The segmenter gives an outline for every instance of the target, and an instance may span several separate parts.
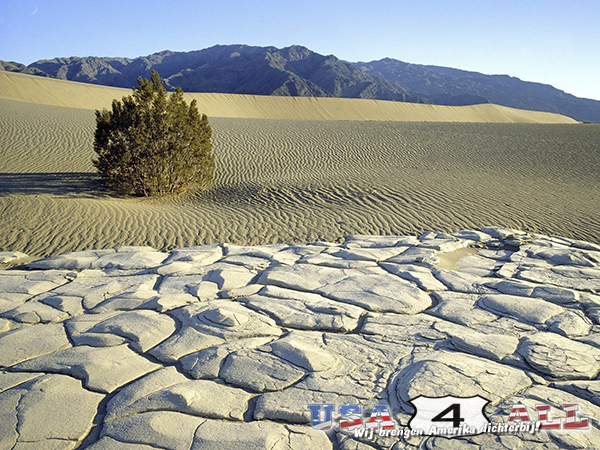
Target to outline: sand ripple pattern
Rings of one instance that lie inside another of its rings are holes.
[[[449,231],[476,228],[490,224],[599,242],[600,236],[600,125],[476,124],[281,120],[212,118],[217,165],[215,182],[209,192],[192,198],[162,201],[114,197],[105,191],[91,164],[94,112],[0,99],[0,251],[18,251],[43,256],[71,251],[127,245],[149,245],[159,249],[223,242],[249,245],[322,240],[334,241],[351,234],[409,234],[429,230]]]
[[[94,170],[91,160],[95,122],[93,111],[52,106],[41,106],[31,103],[4,99],[0,99],[0,162],[0,172],[6,173],[33,172],[88,172]]]

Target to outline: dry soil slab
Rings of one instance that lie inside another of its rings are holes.
[[[70,253],[29,263],[21,268],[0,271],[0,449],[191,449],[210,448],[413,449],[598,448],[600,407],[600,246],[591,243],[491,227],[476,231],[467,230],[452,234],[426,233],[420,236],[353,236],[338,244],[324,242],[246,247],[223,244],[161,252],[144,246]],[[588,431],[542,430],[536,433],[490,433],[452,438],[429,436],[363,438],[340,432],[337,422],[327,433],[311,426],[310,404],[361,404],[366,411],[378,404],[387,404],[397,427],[407,427],[415,411],[410,401],[420,396],[482,397],[489,401],[484,412],[494,422],[507,421],[514,404],[521,404],[537,415],[536,405],[547,404],[564,420],[563,405],[578,405],[578,413],[592,419]],[[0,258],[25,258],[12,253]]]

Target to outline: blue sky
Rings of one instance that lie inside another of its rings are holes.
[[[493,74],[508,74],[525,80],[547,83],[578,96],[600,100],[600,32],[600,1],[592,0],[417,0],[345,1],[311,0],[263,0],[181,0],[144,1],[110,0],[2,0],[0,4],[0,59],[28,64],[36,60],[61,56],[118,56],[135,57],[164,50],[187,51],[200,49],[219,44],[242,44],[283,47],[299,43],[321,54],[333,54],[348,61],[368,61],[389,57],[412,63],[438,65]]]

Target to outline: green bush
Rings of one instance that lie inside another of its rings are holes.
[[[213,177],[214,160],[211,141],[212,132],[207,116],[198,112],[195,99],[188,105],[184,100],[182,90],[178,88],[175,93],[167,93],[157,72],[152,71],[151,80],[138,78],[139,86],[133,89],[133,95],[123,97],[122,101],[113,100],[112,110],[96,111],[96,126],[94,147],[97,157],[93,163],[109,187],[127,194],[143,196],[164,196],[205,188]]]

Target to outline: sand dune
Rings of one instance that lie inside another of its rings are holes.
[[[463,108],[451,108],[357,100],[259,97],[209,94],[205,95],[214,132],[214,147],[217,158],[216,178],[209,192],[196,197],[163,201],[116,197],[105,190],[91,163],[95,108],[100,108],[129,91],[2,72],[0,76],[0,249],[45,256],[70,251],[126,245],[149,245],[161,249],[220,242],[255,244],[338,239],[351,234],[408,234],[430,229],[447,231],[493,224],[596,241],[600,235],[600,199],[597,195],[600,182],[596,169],[600,164],[599,125],[409,122],[419,117],[437,117],[424,111],[440,111],[457,121],[465,121],[474,110],[502,111],[493,105]],[[378,117],[381,121],[308,119],[349,117],[357,107],[364,118]],[[389,120],[396,114],[409,119],[402,122]],[[279,120],[294,114],[305,119]],[[531,120],[528,112],[510,110]],[[559,120],[563,116],[545,115]]]
[[[211,117],[271,119],[319,120],[417,121],[454,122],[544,123],[576,123],[573,119],[557,114],[521,110],[490,104],[457,107],[406,103],[363,99],[316,98],[298,97],[282,97],[228,94],[196,93],[186,93],[187,100],[196,99],[200,109]],[[66,81],[8,72],[0,72],[0,97],[48,105],[87,109],[99,109],[110,106],[112,99],[131,94],[131,90]]]
[[[333,241],[352,234],[410,234],[428,230],[452,231],[493,224],[599,242],[600,226],[600,180],[596,169],[600,164],[600,126],[560,124],[512,124],[280,120],[211,117],[217,161],[216,178],[210,191],[194,198],[161,201],[115,197],[103,189],[91,163],[94,119],[93,110],[61,107],[0,98],[0,251],[18,251],[41,256],[71,251],[127,245],[148,245],[161,249],[221,242],[253,244],[323,240]]]

